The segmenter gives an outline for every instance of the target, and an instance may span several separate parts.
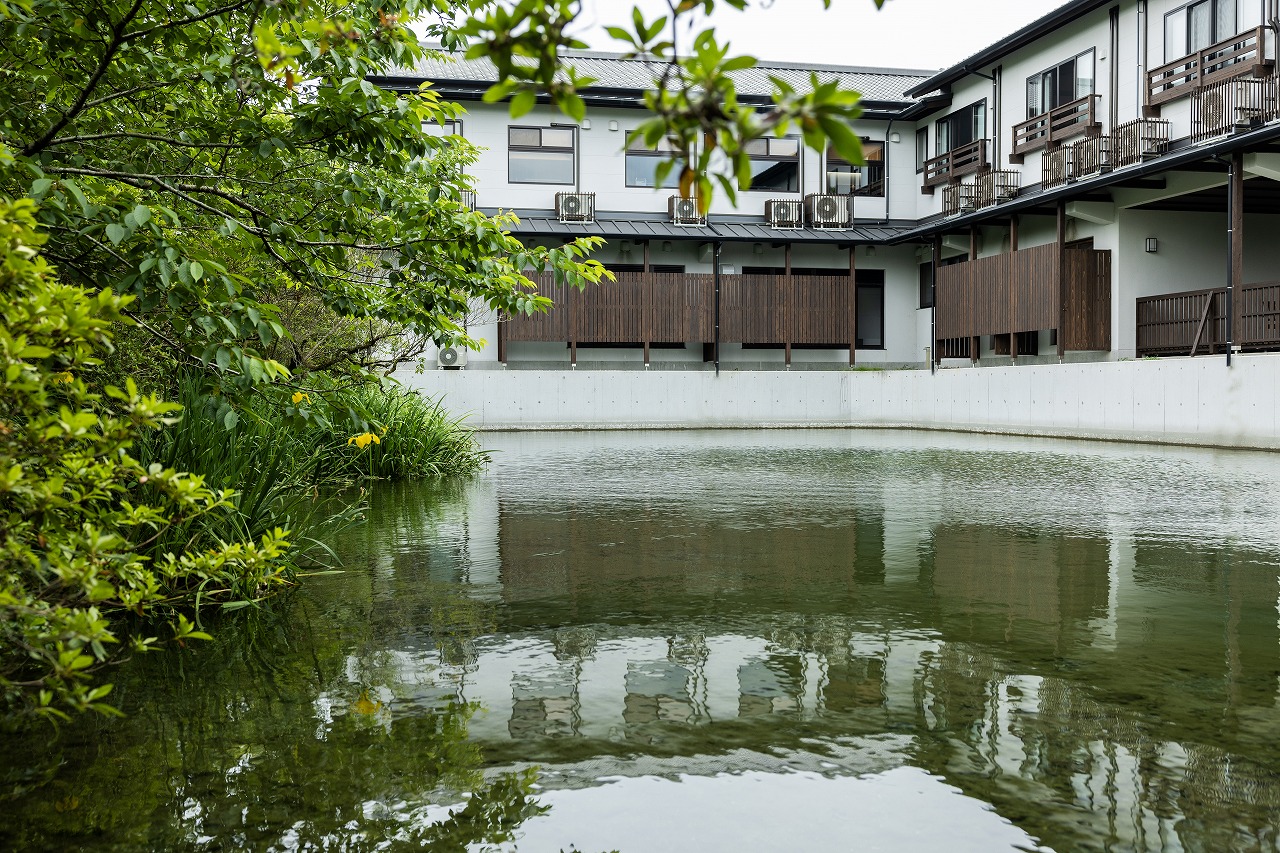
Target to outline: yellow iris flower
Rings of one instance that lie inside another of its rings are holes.
[[[380,438],[375,433],[367,432],[360,435],[350,437],[347,443],[348,446],[355,444],[357,448],[362,450],[366,448],[371,444],[380,444]]]

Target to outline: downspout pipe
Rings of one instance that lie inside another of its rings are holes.
[[[713,346],[715,373],[718,378],[720,371],[720,358],[721,312],[720,308],[721,298],[721,253],[722,243],[718,241],[714,243],[713,258],[714,306],[714,337]]]

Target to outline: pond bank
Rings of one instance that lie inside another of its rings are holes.
[[[479,430],[786,428],[888,427],[1260,449],[1280,449],[1276,388],[1280,381],[1280,354],[1240,354],[1228,370],[1222,356],[1129,361],[944,369],[932,374],[925,370],[778,371],[724,372],[576,370],[482,370],[405,372],[398,377],[411,387],[445,398],[445,406]]]

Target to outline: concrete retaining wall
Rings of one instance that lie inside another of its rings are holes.
[[[430,395],[443,395],[450,411],[469,414],[471,424],[483,430],[793,427],[898,427],[1280,449],[1276,388],[1280,377],[1280,354],[1238,355],[1229,371],[1222,356],[1134,361],[944,369],[933,375],[926,371],[735,372],[595,371],[436,371],[400,374],[401,381]]]

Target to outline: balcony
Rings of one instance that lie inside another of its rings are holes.
[[[1002,170],[989,170],[979,175],[974,182],[948,185],[943,188],[943,215],[953,216],[998,204],[1016,197],[1020,189],[1020,174],[1014,171]]]
[[[1222,351],[1226,344],[1226,288],[1216,288],[1167,294],[1137,299],[1137,356],[1176,355],[1195,355],[1199,352],[1213,353]],[[1273,282],[1243,286],[1234,293],[1235,317],[1233,325],[1234,344],[1244,350],[1259,351],[1280,349],[1280,283]]]
[[[627,344],[713,342],[715,326],[715,282],[712,274],[622,272],[613,283],[579,289],[556,283],[552,274],[531,277],[541,294],[556,303],[548,313],[513,317],[499,324],[500,358],[505,358],[506,342],[564,342],[572,344]],[[847,350],[856,332],[851,282],[849,275],[811,276],[731,275],[720,275],[720,310],[721,342],[729,343],[814,345]]]
[[[1096,117],[1096,109],[1099,95],[1092,94],[1063,105],[1015,126],[1013,132],[1013,145],[1009,162],[1020,164],[1027,153],[1046,148],[1052,150],[1068,139],[1080,136],[1092,136],[1100,133],[1101,126]]]
[[[933,194],[935,186],[958,182],[963,176],[986,171],[989,167],[986,138],[953,149],[948,152],[927,160],[923,165],[923,182],[922,193]]]
[[[1275,63],[1266,57],[1266,27],[1259,27],[1241,33],[1197,52],[1151,70],[1147,73],[1145,103],[1149,115],[1157,117],[1161,104],[1190,95],[1198,89],[1217,83],[1249,76],[1263,78],[1271,75]]]

